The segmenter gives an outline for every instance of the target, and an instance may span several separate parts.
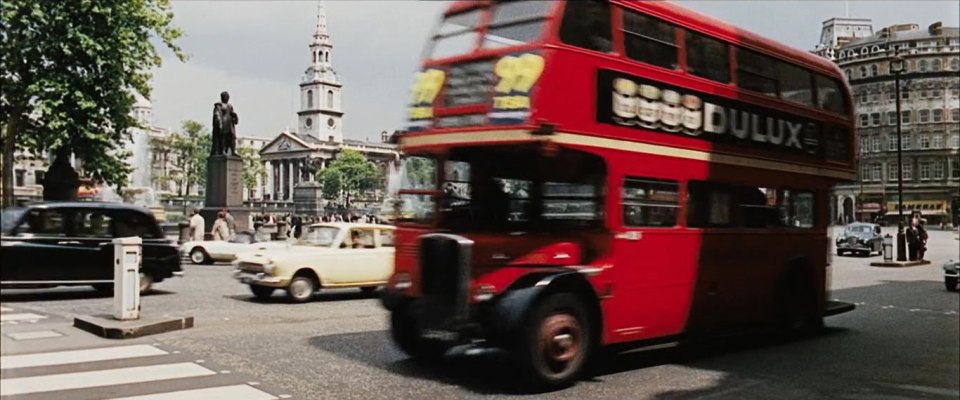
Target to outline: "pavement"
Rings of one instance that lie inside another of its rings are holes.
[[[907,268],[879,268],[868,265],[882,257],[833,256],[831,298],[858,304],[855,311],[828,318],[826,334],[794,342],[756,335],[715,340],[701,344],[619,354],[602,364],[594,376],[556,392],[533,394],[526,391],[509,362],[495,354],[450,359],[434,364],[415,363],[394,347],[389,337],[387,314],[374,295],[354,290],[321,291],[311,303],[289,304],[279,290],[269,301],[256,300],[246,287],[231,278],[232,268],[225,264],[206,266],[185,265],[186,277],[159,283],[155,293],[142,298],[144,313],[176,313],[195,316],[193,329],[115,342],[69,328],[72,316],[109,312],[112,300],[86,288],[2,291],[2,380],[0,386],[6,391],[10,379],[35,378],[48,382],[77,382],[77,375],[57,376],[114,369],[177,365],[175,377],[169,367],[153,370],[134,369],[116,376],[136,375],[141,380],[127,384],[83,379],[87,384],[108,384],[19,394],[2,393],[3,400],[40,398],[85,399],[161,394],[159,398],[249,399],[268,398],[326,399],[426,399],[515,398],[665,399],[685,398],[746,399],[958,399],[960,391],[960,295],[944,290],[941,266],[948,258],[960,258],[960,243],[952,232],[931,230],[927,256],[932,264]],[[102,360],[44,366],[16,366],[7,370],[8,356],[47,354],[33,359],[65,360],[64,351],[108,348],[90,356]],[[222,391],[176,395],[169,393],[207,388]],[[9,334],[24,333],[36,339],[15,339]],[[141,346],[117,351],[114,346]],[[226,390],[244,390],[236,396]]]

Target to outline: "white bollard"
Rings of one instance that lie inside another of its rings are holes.
[[[113,315],[116,320],[132,320],[139,319],[140,307],[140,273],[142,249],[142,239],[138,237],[113,238],[114,252],[114,300]]]

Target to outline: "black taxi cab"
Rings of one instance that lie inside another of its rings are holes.
[[[178,247],[166,239],[155,218],[147,209],[119,203],[63,202],[7,208],[2,211],[2,224],[0,232],[0,256],[2,260],[0,285],[4,288],[36,288],[60,286],[90,285],[100,291],[112,292],[113,274],[113,238],[137,236],[143,239],[140,284],[142,292],[149,291],[153,284],[182,273]]]

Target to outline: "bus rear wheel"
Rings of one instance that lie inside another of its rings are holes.
[[[539,388],[548,390],[566,386],[580,376],[594,347],[593,332],[586,308],[578,297],[570,293],[558,293],[545,298],[537,304],[521,333],[519,342],[513,352],[534,385]]]

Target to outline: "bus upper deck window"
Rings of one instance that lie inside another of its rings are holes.
[[[591,50],[606,52],[612,51],[610,8],[605,2],[592,1],[578,1],[568,2],[566,5],[560,30],[560,40],[567,44]]]
[[[547,14],[555,3],[551,1],[513,1],[499,3],[494,6],[482,47],[487,48],[498,48],[519,45],[535,41],[542,38]]]

